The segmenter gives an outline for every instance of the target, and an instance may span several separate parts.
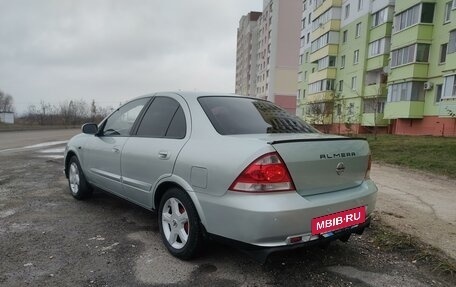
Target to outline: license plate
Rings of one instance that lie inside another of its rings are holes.
[[[330,214],[319,217],[313,218],[311,223],[312,229],[312,235],[317,235],[328,232],[345,228],[363,223],[365,221],[366,213],[366,208],[363,206],[351,209]]]

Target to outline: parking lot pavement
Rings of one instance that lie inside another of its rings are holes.
[[[160,239],[156,214],[97,190],[89,201],[76,201],[70,195],[62,169],[61,155],[63,144],[0,152],[0,286],[188,286],[356,286],[452,286],[456,284],[455,278],[433,271],[434,267],[414,256],[414,250],[388,250],[376,244],[375,233],[381,222],[375,220],[371,228],[361,236],[353,236],[348,243],[336,242],[324,250],[318,247],[272,255],[263,266],[239,250],[214,242],[208,242],[205,253],[198,259],[187,262],[176,259],[168,254]],[[53,138],[53,141],[64,141],[66,138]]]

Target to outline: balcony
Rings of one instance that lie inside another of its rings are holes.
[[[306,96],[306,102],[309,103],[313,103],[326,102],[333,101],[334,97],[334,92],[332,91],[322,91],[324,92],[313,93],[315,94],[310,94]]]
[[[392,32],[392,24],[391,22],[387,22],[373,28],[371,28],[369,35],[369,42],[370,42],[383,38],[387,36],[391,36]]]
[[[327,68],[322,70],[309,74],[308,78],[308,82],[311,83],[312,83],[325,79],[336,79],[337,68]]]
[[[368,85],[364,86],[364,90],[363,97],[369,98],[373,97],[382,96],[386,96],[387,94],[387,85],[385,84],[375,84],[371,85]]]
[[[312,53],[309,57],[309,61],[312,63],[316,61],[329,55],[337,56],[338,52],[338,44],[328,44],[322,48]]]
[[[429,64],[427,63],[419,63],[416,62],[408,64],[392,68],[389,76],[388,79],[390,82],[407,79],[420,79],[427,80],[428,76],[428,68]]]
[[[391,50],[410,45],[419,41],[422,43],[427,43],[425,42],[431,43],[433,38],[433,28],[434,28],[433,24],[429,24],[421,23],[422,24],[417,24],[395,33],[392,35],[392,39]]]
[[[366,68],[367,71],[370,71],[380,69],[384,69],[382,68],[388,66],[388,55],[381,54],[381,55],[376,56],[368,59],[367,61]]]
[[[338,19],[332,19],[315,30],[311,33],[311,39],[315,40],[316,39],[317,39],[326,33],[330,31],[339,31],[340,29],[340,25],[341,21]]]
[[[456,69],[456,51],[455,53],[447,54],[446,59],[445,67],[444,68],[444,72],[451,72],[451,71]]]
[[[363,126],[387,126],[389,125],[389,121],[388,119],[384,119],[384,114],[382,113],[376,113],[378,114],[372,113],[364,113],[363,115],[362,113],[361,124]]]
[[[450,113],[456,113],[456,99],[443,99],[439,104],[439,117],[451,117]]]
[[[423,118],[424,108],[424,102],[418,101],[403,101],[399,102],[387,102],[385,105],[384,119],[397,119],[406,118],[415,119],[419,119]]]
[[[319,6],[315,8],[312,14],[312,18],[315,19],[317,18],[327,10],[333,6],[340,7],[342,6],[342,0],[326,0]]]

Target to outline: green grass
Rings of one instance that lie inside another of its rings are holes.
[[[451,178],[456,178],[456,138],[450,138],[426,136],[409,136],[387,135],[378,135],[376,140],[371,135],[367,136],[371,149],[374,162],[379,162],[397,165],[447,176]]]

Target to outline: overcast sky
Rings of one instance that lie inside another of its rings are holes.
[[[54,104],[72,99],[94,100],[104,106],[115,106],[128,99],[155,91],[172,90],[190,90],[234,92],[236,45],[236,33],[240,17],[250,11],[262,11],[262,0],[52,0],[0,0],[0,90],[13,95],[16,111],[24,112],[30,104],[39,104],[41,100]]]

